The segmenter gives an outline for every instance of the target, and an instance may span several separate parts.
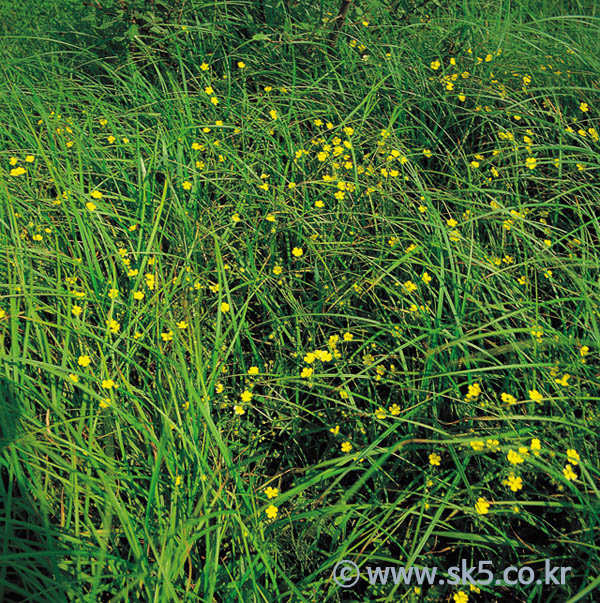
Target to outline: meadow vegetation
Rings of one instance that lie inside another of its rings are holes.
[[[226,1],[36,3],[41,20],[22,3],[5,10],[0,85],[0,441],[2,542],[0,600],[29,601],[540,601],[592,601],[599,591],[600,209],[600,22],[594,2],[474,0],[447,3],[370,0],[352,3],[343,22],[335,20],[340,2]],[[340,589],[330,575],[342,558],[364,567],[396,565],[445,568],[490,559],[496,573],[508,566],[543,568],[545,560],[573,568],[564,585],[372,585],[363,577],[351,590]]]

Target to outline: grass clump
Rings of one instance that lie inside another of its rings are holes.
[[[128,39],[117,54],[118,37],[83,47],[65,39],[50,41],[47,49],[28,56],[17,37],[2,66],[0,156],[0,320],[3,538],[0,589],[6,600],[231,601],[451,600],[576,601],[592,597],[598,586],[599,214],[598,19],[576,3],[529,3],[527,8],[472,0],[459,7],[413,9],[374,1],[350,8],[333,49],[330,37],[338,4],[250,7],[256,19],[243,25],[239,5],[222,2],[211,12],[190,9]],[[573,568],[563,585],[449,585],[447,569],[465,559],[471,566],[490,559],[497,579],[506,566],[531,566],[539,576],[545,561]],[[443,584],[369,584],[365,568],[392,566],[438,567]],[[347,591],[332,581],[332,569],[345,558],[363,568],[363,578]]]

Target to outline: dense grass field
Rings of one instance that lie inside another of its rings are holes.
[[[155,1],[80,3],[76,13],[46,1],[42,19],[25,2],[6,9],[0,68],[0,601],[252,602],[399,601],[559,602],[592,601],[600,597],[600,13],[594,2],[478,0],[445,3],[372,0],[351,3],[339,19],[340,2]],[[445,583],[370,584],[366,567],[435,567]],[[539,575],[546,562],[572,568],[563,584],[506,584],[503,568],[529,566]],[[448,567],[490,560],[491,584],[448,584]],[[362,575],[352,588],[338,587],[332,572],[340,560],[354,561]]]

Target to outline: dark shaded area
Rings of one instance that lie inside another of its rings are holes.
[[[68,601],[68,591],[72,578],[59,568],[60,560],[74,553],[65,549],[59,541],[59,531],[40,510],[40,501],[34,501],[30,495],[31,487],[25,481],[28,477],[22,474],[15,445],[18,435],[18,427],[20,415],[14,384],[3,377],[0,381],[0,446],[0,538],[1,542],[0,567],[0,601],[11,602],[30,601],[35,602]]]

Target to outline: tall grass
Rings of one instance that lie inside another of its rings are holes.
[[[270,25],[242,32],[239,9],[189,12],[158,35],[138,38],[122,57],[99,52],[97,39],[85,49],[63,38],[28,56],[21,44],[3,60],[0,147],[0,300],[2,523],[0,599],[36,601],[466,601],[592,601],[600,583],[598,537],[599,267],[599,21],[586,3],[486,3],[474,0],[440,9],[429,4],[413,14],[374,1],[350,10],[334,50],[328,42],[338,3],[272,8]],[[342,558],[366,567],[396,565],[447,568],[492,559],[496,578],[506,566],[572,566],[565,585],[371,585],[364,577],[350,590],[341,589],[330,576]]]

